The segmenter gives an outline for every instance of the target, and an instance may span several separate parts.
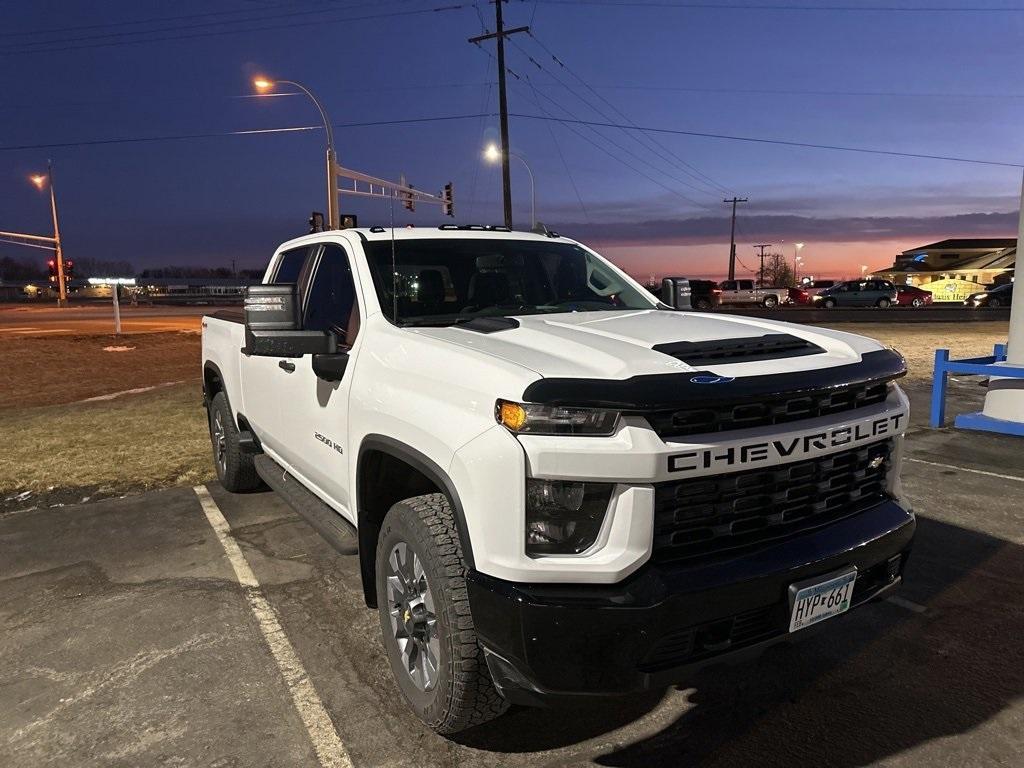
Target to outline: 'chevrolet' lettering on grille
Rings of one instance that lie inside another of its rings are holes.
[[[728,446],[694,450],[672,454],[667,457],[669,472],[686,472],[719,468],[729,468],[747,466],[779,459],[783,460],[810,455],[830,449],[856,444],[868,440],[898,433],[906,416],[905,412],[898,412],[866,422],[848,426],[844,426],[793,437]]]

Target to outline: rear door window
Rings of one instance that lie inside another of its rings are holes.
[[[274,274],[270,282],[274,284],[282,284],[297,283],[309,250],[308,245],[282,252],[278,259]]]

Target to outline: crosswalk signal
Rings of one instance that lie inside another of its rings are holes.
[[[309,225],[309,234],[324,232],[324,224],[325,218],[323,213],[313,211],[308,221]]]
[[[445,215],[453,217],[454,215],[453,190],[453,186],[452,182],[448,182],[444,187],[442,192],[443,208],[442,208]]]

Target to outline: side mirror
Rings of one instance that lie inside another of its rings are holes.
[[[331,382],[341,381],[347,368],[349,357],[347,353],[336,353],[334,354],[314,354],[312,361],[312,369],[316,376],[323,380]]]
[[[300,357],[306,354],[330,354],[336,351],[336,340],[333,334],[320,331],[305,331],[301,329],[300,305],[295,284],[283,284],[265,285],[248,286],[244,299],[246,347],[242,350],[246,355],[281,357]]]

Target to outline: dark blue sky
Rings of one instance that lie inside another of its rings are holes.
[[[322,98],[335,124],[477,114],[496,109],[494,61],[465,40],[482,31],[477,7],[415,15],[409,11],[456,4],[460,0],[229,0],[169,2],[6,1],[0,33],[0,147],[313,125],[317,114],[302,97],[248,98],[254,73],[302,81]],[[531,24],[539,41],[628,118],[642,126],[1024,162],[1024,1],[985,0],[984,7],[1020,7],[1022,12],[875,12],[613,6],[619,0],[508,2],[507,25]],[[880,266],[893,252],[935,237],[1016,233],[1018,169],[822,151],[671,135],[654,136],[665,147],[646,148],[622,132],[512,118],[512,149],[528,159],[537,175],[539,219],[602,248],[632,272],[719,274],[728,249],[725,190],[752,199],[742,210],[739,257],[752,266],[752,242],[808,242],[803,254],[822,273],[859,272],[858,263]],[[310,209],[323,210],[322,131],[0,152],[0,229],[49,232],[47,201],[25,179],[54,158],[67,255],[130,260],[139,268],[169,264],[260,266],[279,240],[303,232]],[[498,170],[481,160],[481,146],[496,138],[496,117],[382,127],[335,128],[341,163],[433,191],[453,180],[459,222],[500,221]],[[621,118],[527,36],[509,49],[512,112],[606,120],[554,80],[552,73],[616,120]],[[358,213],[362,224],[387,223],[387,204],[347,198],[341,209]],[[529,209],[527,180],[513,164],[516,218],[525,225]],[[99,37],[154,28],[180,39],[108,46],[138,37]],[[891,1],[883,5],[981,7],[980,0]],[[397,218],[423,225],[440,221],[430,209]],[[36,52],[24,53],[24,43],[58,39]],[[493,6],[480,3],[484,23],[493,25]],[[0,245],[0,254],[33,256],[14,246]],[[679,157],[705,176],[695,177],[679,169]],[[124,22],[189,16],[135,27]],[[344,22],[343,18],[390,13],[401,15]],[[581,132],[637,171],[590,145]],[[955,215],[993,212],[1005,215],[954,219]],[[257,26],[278,28],[213,35]],[[40,36],[23,32],[70,28]],[[719,4],[757,6],[755,0]]]

